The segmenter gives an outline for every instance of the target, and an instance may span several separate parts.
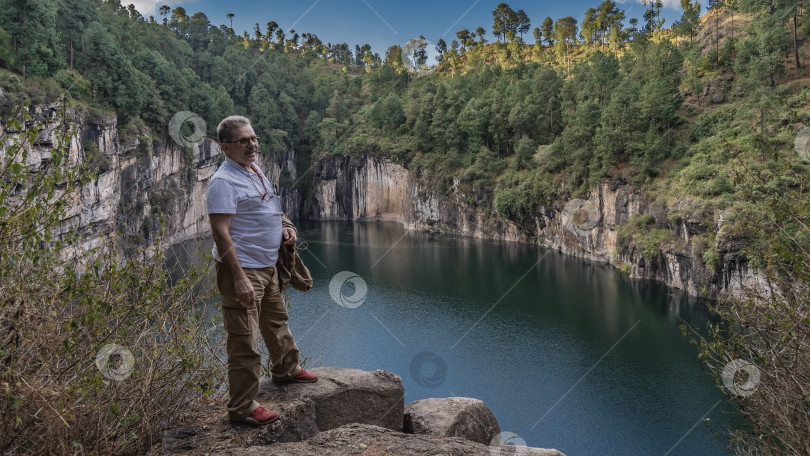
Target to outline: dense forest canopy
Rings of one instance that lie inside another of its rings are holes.
[[[539,207],[561,208],[560,201],[587,196],[598,184],[628,185],[669,209],[665,218],[637,217],[618,230],[620,242],[636,243],[650,260],[668,245],[679,245],[670,228],[685,220],[702,225],[706,232],[690,240],[691,251],[713,272],[721,269],[716,218],[722,213],[725,243],[737,245],[746,263],[791,290],[796,283],[806,283],[810,238],[807,234],[807,150],[794,150],[795,134],[810,121],[810,81],[805,72],[810,21],[806,20],[806,0],[715,0],[705,12],[697,1],[681,0],[682,15],[666,29],[661,0],[645,0],[642,22],[628,16],[615,1],[605,0],[584,11],[582,17],[532,17],[503,3],[494,6],[491,23],[457,31],[452,41],[436,40],[434,62],[428,58],[429,36],[390,46],[381,57],[367,44],[323,43],[316,34],[282,29],[272,18],[239,35],[229,24],[215,25],[205,14],[161,5],[158,17],[143,17],[132,5],[124,6],[117,0],[0,0],[0,114],[7,119],[26,98],[35,103],[54,102],[63,91],[91,121],[116,115],[122,141],[138,138],[146,146],[168,142],[168,121],[179,111],[191,111],[204,118],[211,138],[220,119],[235,112],[251,118],[267,155],[295,148],[301,162],[313,162],[330,155],[381,156],[401,164],[438,192],[458,191],[488,217],[507,219],[530,231]],[[747,410],[764,451],[808,453],[808,395],[784,395],[790,414],[775,406]],[[763,317],[755,312],[723,315],[744,324],[766,321],[781,323],[777,330],[798,345],[790,362],[806,360],[810,319],[799,318],[808,294],[804,286],[783,295],[789,307]],[[723,333],[708,347],[716,352],[728,341],[742,340]],[[726,353],[755,345],[729,345]],[[772,372],[785,368],[780,357]],[[777,423],[782,415],[797,421]]]
[[[143,135],[157,141],[165,139],[167,122],[177,111],[193,111],[205,119],[211,136],[219,119],[237,111],[253,119],[267,153],[293,147],[315,158],[326,154],[383,155],[415,169],[430,170],[437,185],[447,185],[453,176],[468,184],[486,208],[494,197],[498,214],[518,221],[531,214],[536,205],[562,194],[583,195],[607,177],[640,183],[665,174],[681,181],[697,174],[715,177],[683,190],[705,201],[733,192],[728,172],[718,172],[729,161],[705,153],[705,138],[739,121],[759,122],[759,137],[780,125],[774,101],[789,87],[775,83],[785,75],[786,53],[792,44],[788,24],[800,3],[713,2],[714,18],[738,15],[737,34],[725,39],[710,34],[699,37],[701,5],[683,0],[683,16],[666,30],[660,2],[646,2],[643,24],[631,19],[612,0],[606,0],[585,12],[583,18],[534,18],[535,28],[526,13],[501,2],[492,12],[493,23],[458,31],[452,43],[436,42],[436,63],[428,62],[424,36],[389,48],[382,59],[368,44],[324,43],[314,34],[283,30],[272,20],[240,35],[227,25],[216,26],[200,11],[189,16],[184,8],[159,7],[160,18],[145,18],[130,5],[98,0],[4,0],[0,17],[4,95],[1,108],[6,115],[26,91],[42,102],[64,90],[96,117],[115,112],[123,136]],[[707,106],[700,94],[708,80],[722,74],[734,74],[740,102],[729,106]],[[804,98],[802,91],[791,98],[794,108]],[[787,142],[772,130],[768,141]],[[807,33],[808,23],[801,23],[797,40]]]

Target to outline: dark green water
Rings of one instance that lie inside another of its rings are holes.
[[[290,326],[308,365],[390,370],[404,379],[407,403],[427,397],[469,396],[481,399],[492,409],[503,431],[515,431],[528,445],[556,448],[569,455],[729,455],[724,446],[724,429],[738,418],[697,358],[697,350],[679,330],[680,319],[704,329],[709,319],[704,303],[652,282],[632,281],[610,266],[592,263],[533,246],[409,232],[397,223],[299,222],[299,237],[309,244],[300,255],[312,272],[316,285],[307,293],[291,292]],[[343,270],[357,277],[332,287],[343,307],[330,296],[330,281]]]

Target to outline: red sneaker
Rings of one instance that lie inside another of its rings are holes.
[[[314,373],[306,371],[302,368],[297,376],[292,378],[284,379],[278,379],[275,377],[271,380],[275,383],[315,383],[318,379],[318,375]]]
[[[279,416],[279,412],[268,410],[260,406],[254,410],[252,414],[244,419],[243,422],[255,425],[262,425],[267,424],[276,420]]]

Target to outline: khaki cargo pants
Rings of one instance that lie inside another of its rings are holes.
[[[276,269],[272,267],[257,269],[244,268],[245,273],[252,284],[255,294],[255,301],[250,305],[245,305],[236,298],[233,276],[224,264],[216,262],[217,285],[220,293],[224,327],[227,333],[227,359],[229,391],[228,413],[231,420],[241,420],[250,415],[259,405],[255,400],[258,394],[261,371],[261,357],[254,347],[257,329],[261,332],[262,337],[269,353],[272,376],[276,379],[285,379],[296,376],[300,372],[299,359],[299,351],[287,324],[288,314],[280,291]]]

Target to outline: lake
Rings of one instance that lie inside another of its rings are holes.
[[[469,396],[483,400],[495,414],[503,431],[514,432],[530,446],[555,448],[569,455],[730,455],[724,446],[725,429],[740,418],[697,357],[697,349],[679,329],[681,319],[701,331],[711,321],[705,303],[653,282],[631,280],[613,267],[568,256],[537,246],[408,231],[396,222],[298,222],[299,238],[307,243],[299,253],[315,279],[312,291],[291,293],[290,326],[308,367],[329,366],[394,372],[404,380],[406,403],[429,397]]]

